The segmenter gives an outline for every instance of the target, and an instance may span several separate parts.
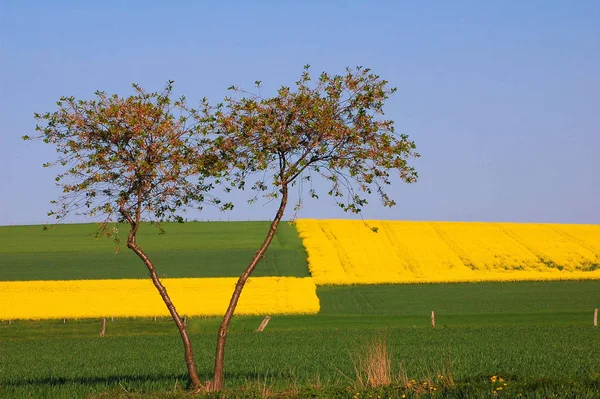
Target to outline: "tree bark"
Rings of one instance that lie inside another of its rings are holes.
[[[237,281],[234,291],[218,332],[214,371],[214,378],[209,388],[213,391],[220,391],[223,387],[224,361],[226,339],[230,323],[244,286],[247,280],[262,258],[273,239],[278,225],[282,218],[288,201],[288,189],[287,184],[282,184],[282,195],[280,205],[276,215],[271,224],[268,232],[261,246]]]
[[[191,384],[194,389],[199,389],[202,387],[202,383],[199,378],[196,367],[191,342],[183,322],[169,296],[166,289],[162,284],[151,261],[145,253],[135,241],[135,237],[130,235],[127,242],[127,246],[136,253],[148,268],[153,283],[168,309],[179,331],[184,346],[185,356],[185,363],[186,363]]]

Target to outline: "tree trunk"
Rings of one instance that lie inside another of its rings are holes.
[[[151,261],[141,248],[136,244],[135,239],[129,238],[127,244],[128,248],[134,251],[142,260],[149,270],[152,281],[154,285],[157,289],[169,311],[179,331],[184,346],[185,354],[185,362],[187,366],[190,381],[194,389],[200,389],[202,384],[199,378],[194,360],[192,345],[183,322],[169,296],[166,289],[162,284]]]
[[[276,215],[271,224],[268,232],[261,246],[254,256],[251,261],[237,281],[234,291],[218,332],[215,361],[214,374],[214,378],[210,387],[211,391],[220,391],[223,387],[224,361],[226,339],[230,323],[244,286],[247,280],[256,267],[259,261],[261,260],[273,239],[286,207],[288,198],[288,191],[287,184],[282,185],[282,195],[280,205]]]

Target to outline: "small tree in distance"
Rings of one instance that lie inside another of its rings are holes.
[[[184,346],[185,360],[191,384],[196,389],[202,387],[195,365],[192,347],[186,328],[158,275],[153,263],[136,240],[138,230],[143,219],[183,221],[179,211],[188,206],[200,206],[211,186],[204,183],[204,177],[216,171],[217,163],[203,161],[202,122],[190,117],[183,100],[171,101],[172,84],[170,80],[162,92],[147,93],[140,87],[134,84],[135,94],[126,98],[108,96],[103,92],[96,92],[96,100],[79,101],[72,97],[63,97],[57,103],[58,111],[35,115],[39,136],[32,138],[24,135],[23,139],[40,139],[55,146],[59,156],[56,161],[44,164],[45,167],[58,166],[65,170],[55,178],[63,194],[54,202],[56,209],[49,213],[60,219],[75,211],[90,217],[104,217],[100,227],[108,233],[107,223],[116,221],[125,222],[129,225],[127,245],[144,263],[154,284],[177,326]]]
[[[269,247],[288,204],[289,189],[300,181],[310,181],[313,175],[320,175],[330,183],[327,193],[345,211],[359,213],[367,203],[367,196],[376,192],[384,206],[392,207],[396,203],[384,190],[391,182],[390,171],[398,175],[404,183],[416,182],[417,173],[408,163],[409,158],[418,156],[415,144],[404,134],[396,134],[393,120],[382,119],[384,103],[397,89],[387,87],[387,82],[366,68],[347,69],[344,75],[321,74],[313,85],[307,64],[294,91],[287,87],[280,87],[276,96],[267,98],[244,91],[234,86],[229,88],[239,97],[227,97],[214,111],[209,130],[218,134],[213,152],[232,166],[227,178],[233,187],[242,188],[251,185],[252,189],[269,197],[279,199],[279,205],[263,243],[239,278],[218,332],[212,389],[219,392],[223,387],[225,346],[229,325],[246,282]],[[308,194],[317,199],[319,193],[312,186]],[[247,181],[258,175],[263,176],[252,182]]]

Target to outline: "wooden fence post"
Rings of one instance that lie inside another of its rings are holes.
[[[431,325],[433,329],[435,326],[435,314],[433,310],[431,313]]]
[[[104,337],[105,336],[106,322],[106,318],[103,318],[102,321],[100,335],[100,337]]]
[[[184,315],[184,321],[183,319],[184,326],[187,326],[188,324],[188,320],[187,315]]]
[[[594,312],[593,323],[593,324],[596,328],[598,324],[598,308],[595,308]]]
[[[259,326],[255,331],[256,332],[262,332],[265,328],[269,322],[271,318],[271,317],[267,315],[263,320]]]

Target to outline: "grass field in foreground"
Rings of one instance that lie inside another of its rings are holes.
[[[147,270],[137,257],[125,247],[127,227],[121,225],[119,235],[121,242],[119,254],[115,254],[113,241],[103,237],[95,238],[96,225],[92,224],[55,225],[48,230],[43,230],[42,226],[0,226],[0,281],[31,280],[58,280],[132,278],[147,278]],[[160,277],[238,277],[258,248],[268,230],[269,222],[189,222],[184,224],[170,223],[163,224],[166,234],[160,235],[156,227],[145,223],[140,230],[138,241],[148,253],[154,262]],[[283,222],[279,227],[275,238],[267,253],[255,271],[254,276],[284,276],[305,277],[309,276],[306,260],[306,254],[295,228]]]
[[[308,386],[319,382],[326,386],[346,387],[352,384],[343,375],[354,377],[353,359],[374,336],[386,339],[396,373],[402,363],[409,378],[420,380],[442,373],[449,374],[460,384],[489,384],[489,376],[501,376],[511,389],[513,385],[523,392],[524,387],[545,384],[562,388],[574,384],[597,388],[600,364],[597,354],[600,350],[600,334],[591,327],[557,326],[496,326],[492,327],[425,328],[361,329],[286,331],[273,331],[262,333],[232,333],[228,341],[226,376],[228,388],[264,385],[275,388],[297,385]],[[4,341],[0,347],[0,397],[12,398],[29,397],[81,397],[113,390],[118,393],[158,391],[169,392],[186,381],[179,339],[174,333],[168,336],[132,336],[97,338],[74,338]],[[215,333],[192,334],[200,375],[205,379],[210,377]]]
[[[489,376],[500,375],[515,389],[511,397],[518,397],[518,392],[543,390],[539,397],[547,397],[550,392],[562,393],[574,386],[581,398],[583,392],[598,392],[600,375],[600,329],[592,327],[592,311],[600,302],[600,281],[538,282],[318,287],[318,294],[321,300],[321,313],[313,316],[274,316],[263,334],[253,333],[263,317],[235,317],[228,342],[226,373],[228,388],[258,387],[259,381],[275,388],[297,383],[304,388],[320,380],[322,385],[342,389],[352,384],[342,374],[353,376],[352,356],[374,337],[386,336],[396,369],[403,363],[410,378],[427,378],[447,367],[459,384],[479,391],[471,397],[482,397],[482,391],[490,396]],[[26,321],[0,324],[0,397],[79,397],[111,391],[117,398],[125,392],[167,392],[186,381],[180,342],[173,322],[165,318],[155,321],[148,319],[118,319],[107,323],[105,339],[99,338],[100,320]],[[209,378],[219,318],[194,318],[189,319],[189,328],[197,354],[197,361],[203,378]],[[435,329],[429,328],[429,313],[435,309],[438,323]],[[460,391],[455,397],[465,397]]]

